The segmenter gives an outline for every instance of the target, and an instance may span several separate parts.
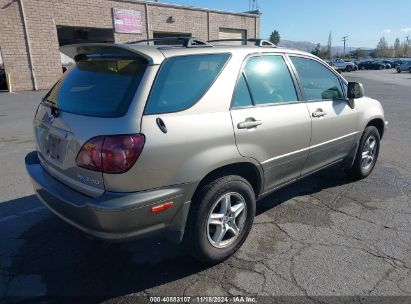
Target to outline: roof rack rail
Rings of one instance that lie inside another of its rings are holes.
[[[269,41],[265,39],[254,38],[242,39],[238,39],[232,38],[234,39],[220,39],[210,40],[206,41],[209,43],[218,42],[253,42],[255,46],[264,47],[277,47],[276,45]]]
[[[192,37],[166,37],[162,38],[157,38],[147,39],[135,41],[126,42],[126,44],[134,44],[147,42],[147,43],[151,42],[155,42],[176,41],[181,42],[182,46],[187,48],[198,47],[212,47],[212,45],[208,43],[208,42],[198,38]]]

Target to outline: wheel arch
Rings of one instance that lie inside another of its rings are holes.
[[[194,192],[192,202],[204,186],[214,180],[220,177],[228,175],[238,175],[244,178],[250,183],[253,188],[256,198],[262,193],[264,183],[263,178],[263,173],[261,167],[251,162],[238,162],[229,164],[216,168],[205,175],[197,186]]]
[[[371,126],[372,126],[376,127],[379,133],[380,137],[381,140],[384,134],[385,125],[384,121],[380,118],[374,118],[367,123],[366,127]]]

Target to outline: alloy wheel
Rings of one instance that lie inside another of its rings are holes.
[[[208,216],[207,225],[207,237],[212,246],[219,248],[225,248],[235,242],[239,236],[245,224],[247,213],[246,202],[243,196],[235,192],[231,192],[222,196],[214,203]]]
[[[362,169],[365,170],[369,170],[369,169],[372,165],[375,159],[377,151],[377,142],[375,137],[371,135],[371,136],[368,137],[363,146],[362,152],[361,165]]]

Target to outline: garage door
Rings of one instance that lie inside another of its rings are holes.
[[[219,30],[219,39],[247,39],[246,30],[235,29],[221,28]],[[237,41],[232,41],[234,42],[229,42],[229,44],[238,45],[245,44],[245,42]]]

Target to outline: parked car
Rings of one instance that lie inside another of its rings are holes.
[[[340,74],[342,73],[343,69],[338,67],[334,65],[334,63],[330,61],[325,62],[328,64],[335,70]]]
[[[393,61],[388,60],[384,60],[382,61],[385,65],[386,63],[386,69],[389,69],[393,68]]]
[[[405,61],[403,60],[394,60],[392,64],[392,68],[396,68],[395,69],[401,64]]]
[[[377,100],[365,96],[362,84],[347,81],[320,59],[305,52],[272,47],[246,46],[215,46],[194,38],[179,38],[185,43],[179,47],[146,46],[136,42],[127,44],[82,44],[61,47],[62,52],[76,60],[76,65],[66,72],[41,101],[33,121],[36,149],[25,157],[25,164],[36,193],[42,202],[58,216],[72,225],[97,238],[120,241],[158,235],[183,244],[194,257],[215,264],[229,257],[244,243],[253,223],[257,201],[283,186],[330,166],[341,164],[352,179],[368,177],[376,164],[385,127],[383,108]]]
[[[358,70],[358,66],[356,62],[355,61],[347,60],[343,60],[347,63],[352,63],[353,65],[353,71],[357,71]]]
[[[348,72],[350,72],[354,70],[355,66],[352,62],[346,62],[343,60],[339,58],[334,58],[329,61],[340,70]]]
[[[363,61],[365,62],[361,62],[358,66],[360,70],[372,69],[373,70],[381,70],[385,69],[386,65],[378,61]]]
[[[403,61],[402,64],[398,65],[396,69],[398,73],[401,73],[403,71],[409,71],[411,74],[411,61]]]

